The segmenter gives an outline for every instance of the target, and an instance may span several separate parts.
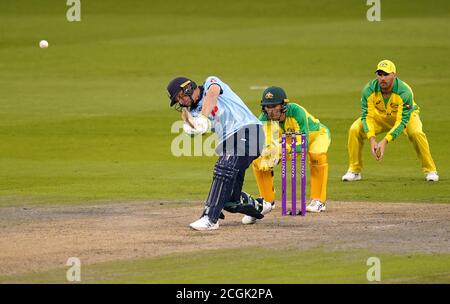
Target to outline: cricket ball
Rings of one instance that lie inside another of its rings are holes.
[[[47,41],[45,40],[41,40],[39,43],[40,48],[48,48],[48,44],[49,45]]]

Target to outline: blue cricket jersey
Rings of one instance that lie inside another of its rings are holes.
[[[202,108],[202,104],[207,91],[211,85],[219,85],[221,89],[217,102],[217,109],[207,117],[212,121],[212,130],[217,134],[219,144],[245,126],[250,125],[261,125],[261,121],[253,114],[237,94],[232,91],[230,87],[215,76],[210,76],[205,81],[203,85],[204,89],[202,93],[201,99],[196,107],[191,110],[192,115],[196,116],[200,114]]]

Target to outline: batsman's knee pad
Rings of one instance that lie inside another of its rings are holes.
[[[252,196],[245,192],[241,192],[240,201],[230,202],[225,203],[224,209],[229,212],[234,213],[239,213],[247,215],[254,217],[261,220],[264,216],[261,212],[263,205],[263,199],[259,198],[255,199]]]
[[[221,211],[224,207],[225,202],[227,202],[231,196],[236,177],[239,170],[235,168],[236,163],[237,161],[236,157],[224,156],[217,161],[214,168],[213,179],[209,194],[205,204],[204,214],[208,216],[211,221],[215,223],[218,219]]]

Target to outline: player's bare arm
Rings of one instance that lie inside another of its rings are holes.
[[[186,129],[188,134],[194,135],[203,134],[210,131],[211,127],[211,123],[208,117],[209,115],[217,105],[217,99],[220,94],[220,85],[211,85],[207,91],[204,98],[205,98],[202,108],[201,114],[193,119],[193,123],[194,127]]]
[[[220,94],[221,89],[219,85],[213,84],[208,89],[206,93],[204,102],[202,108],[202,112],[201,112],[204,116],[208,117],[209,115],[217,105],[217,99]]]
[[[378,144],[376,140],[376,138],[377,137],[373,136],[368,140],[370,140],[371,150],[372,155],[378,160],[377,151]]]
[[[385,137],[378,143],[376,151],[376,157],[379,162],[382,158],[383,158],[385,150],[386,145],[388,142]]]

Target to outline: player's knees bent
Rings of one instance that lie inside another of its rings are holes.
[[[425,133],[421,130],[413,130],[415,131],[411,131],[407,133],[409,140],[414,141],[425,136]]]
[[[260,165],[261,157],[259,157],[253,161],[252,164],[252,169],[255,171],[261,171],[260,169]]]
[[[327,165],[327,155],[323,153],[324,154],[319,154],[309,153],[310,163],[310,164],[314,166],[318,166]]]
[[[349,135],[354,135],[352,136],[358,135],[362,132],[363,128],[363,127],[362,123],[360,119],[358,119],[352,124],[349,130]]]

